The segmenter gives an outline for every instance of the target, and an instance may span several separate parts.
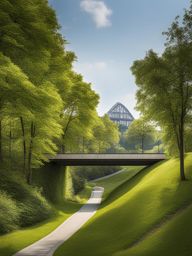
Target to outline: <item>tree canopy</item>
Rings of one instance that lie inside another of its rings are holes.
[[[191,114],[192,102],[192,72],[191,74],[192,66],[192,5],[188,11],[186,9],[181,23],[178,16],[165,34],[167,38],[165,49],[162,55],[159,55],[152,50],[148,51],[148,52],[144,59],[135,61],[132,67],[132,71],[136,78],[136,82],[138,86],[137,97],[137,109],[141,111],[146,116],[151,120],[155,121],[161,128],[164,132],[167,144],[171,143],[174,147],[176,146],[178,150],[180,159],[180,171],[181,179],[185,181],[184,164],[184,151],[185,129]]]
[[[65,47],[67,42],[60,33],[60,28],[54,11],[49,5],[47,0],[36,0],[32,1],[16,0],[5,0],[0,2],[0,119],[0,157],[1,161],[8,162],[12,165],[20,167],[22,166],[23,174],[28,182],[31,183],[32,177],[32,170],[48,160],[48,154],[55,154],[56,152],[77,151],[84,150],[89,151],[94,143],[94,140],[99,137],[96,131],[97,126],[102,127],[103,135],[99,138],[101,150],[105,150],[118,141],[118,130],[107,117],[100,118],[97,113],[96,109],[99,101],[99,97],[95,91],[91,88],[91,84],[84,81],[82,75],[76,73],[73,69],[73,63],[76,59],[75,53],[66,50]],[[92,148],[99,151],[97,146]]]
[[[152,124],[151,124],[146,120],[143,118],[139,118],[141,119],[135,119],[130,125],[125,135],[126,136],[126,140],[127,148],[130,149],[138,151],[144,153],[145,149],[149,149],[149,148],[153,147],[153,146],[155,142],[155,129]]]

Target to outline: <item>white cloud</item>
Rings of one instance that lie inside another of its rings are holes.
[[[110,19],[109,19],[112,14],[112,10],[108,7],[106,5],[103,1],[93,0],[82,0],[81,3],[81,7],[83,10],[91,15],[98,29],[99,28],[111,26],[111,22]]]

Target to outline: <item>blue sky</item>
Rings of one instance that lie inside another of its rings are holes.
[[[74,65],[74,69],[83,75],[86,81],[93,83],[93,88],[100,96],[100,103],[98,107],[99,114],[102,115],[108,111],[115,102],[122,102],[130,110],[134,117],[138,117],[138,114],[134,108],[136,103],[135,94],[137,88],[134,81],[135,80],[131,73],[130,68],[134,60],[143,58],[149,49],[153,49],[159,53],[162,52],[164,45],[164,37],[161,33],[167,29],[177,14],[182,16],[184,8],[189,7],[189,0],[48,0],[56,11],[59,21],[62,27],[61,32],[69,43],[67,49],[75,52],[79,60]]]

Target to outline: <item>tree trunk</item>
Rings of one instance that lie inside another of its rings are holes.
[[[71,117],[70,117],[66,126],[63,132],[62,139],[62,143],[61,148],[63,155],[65,152],[65,139],[68,129],[70,123]]]
[[[82,139],[82,150],[84,154],[84,149],[85,145],[84,136]]]
[[[144,136],[142,135],[141,143],[142,155],[144,152]]]
[[[26,146],[25,129],[24,124],[23,117],[20,117],[21,128],[22,130],[23,146],[23,167],[24,175],[26,175],[26,157],[27,153]]]
[[[180,130],[180,145],[179,149],[180,157],[180,176],[182,181],[185,181],[186,180],[185,173],[184,157],[184,127],[182,122]]]
[[[68,120],[68,121],[64,130],[63,129],[62,142],[61,149],[62,153],[65,153],[66,148],[65,147],[65,138],[70,124],[72,120],[76,119],[74,118],[73,117],[74,107],[73,107],[69,117]]]
[[[3,159],[2,145],[2,120],[0,120],[0,161],[4,160]]]
[[[62,138],[62,142],[61,149],[61,153],[63,153],[64,155],[65,151],[65,144],[64,143],[65,135],[63,133]]]
[[[35,136],[35,126],[33,122],[31,124],[31,136],[29,148],[28,161],[28,169],[27,178],[27,182],[30,186],[32,183],[32,170],[31,166],[32,160],[33,144],[33,140]]]
[[[12,144],[12,140],[11,142],[12,138],[12,133],[10,129],[9,136],[9,158],[11,158]]]
[[[99,143],[99,152],[97,153],[100,153],[100,140]]]
[[[9,152],[10,166],[10,170],[12,167],[12,132],[10,128],[9,139]]]

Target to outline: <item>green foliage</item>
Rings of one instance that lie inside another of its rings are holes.
[[[65,180],[64,195],[67,200],[73,200],[74,192],[73,181],[72,177],[71,170],[70,168],[67,168],[65,172]]]
[[[86,184],[85,181],[86,180],[82,177],[78,175],[76,171],[72,170],[72,179],[74,191],[74,195],[76,195],[84,189]]]
[[[78,75],[71,71],[70,75],[71,87],[68,94],[65,99],[64,113],[63,113],[61,121],[62,122],[63,132],[61,150],[62,152],[69,151],[79,150],[81,146],[80,139],[89,137],[93,134],[91,131],[94,123],[97,118],[96,107],[97,106],[99,97],[93,90],[91,90],[90,84],[84,82],[82,76]]]
[[[48,1],[40,0],[31,1],[27,2],[23,0],[11,1],[13,0],[5,0],[0,5],[0,14],[1,18],[0,27],[1,36],[0,41],[0,159],[10,163],[10,168],[16,165],[23,173],[28,183],[32,184],[33,169],[43,165],[48,159],[48,155],[54,155],[60,147],[62,151],[78,150],[80,146],[76,141],[84,137],[89,138],[92,136],[92,127],[98,117],[96,111],[99,97],[91,88],[91,84],[85,83],[81,75],[74,72],[72,68],[73,61],[76,59],[75,53],[64,50],[66,42],[59,32],[60,27],[53,9],[48,5]]]
[[[4,192],[0,191],[0,234],[6,233],[15,229],[18,227],[19,221],[20,209],[18,209],[16,202],[9,196]]]
[[[33,225],[47,219],[53,215],[53,210],[46,200],[37,189],[35,191],[34,189],[30,192],[32,193],[26,193],[25,198],[21,201],[23,202],[19,202],[19,206],[21,210],[20,219],[20,227],[24,227]]]
[[[95,179],[100,178],[107,175],[114,173],[120,170],[122,168],[119,166],[80,166],[78,167],[74,167],[74,173],[75,173],[80,177],[84,179],[89,181]]]
[[[93,137],[89,140],[86,143],[88,152],[96,152],[100,153],[109,151],[117,146],[119,142],[120,136],[118,128],[118,126],[113,122],[109,119],[108,115],[104,115],[104,116],[97,119],[93,127]]]
[[[75,192],[77,193],[76,189],[78,189],[77,184],[79,182],[78,178],[75,182],[70,168],[65,169],[64,167],[54,166],[54,164],[50,164],[40,169],[35,170],[34,177],[33,186],[29,186],[22,178],[16,170],[14,174],[5,167],[1,168],[0,191],[0,233],[2,234],[23,227],[28,227],[48,219],[51,217],[53,218],[57,212],[54,207],[56,205],[64,206],[64,211],[67,204],[66,199],[71,201],[80,202],[86,200],[90,196],[90,192],[81,196],[80,198],[76,197]],[[47,201],[48,198],[52,204]],[[77,206],[73,208],[78,208],[78,204]]]
[[[135,151],[144,153],[144,150],[147,149],[151,149],[153,146],[155,142],[155,130],[154,126],[141,117],[140,119],[134,120],[129,127],[125,135],[126,139],[127,149],[133,150]]]
[[[43,196],[48,199],[51,203],[56,204],[61,204],[64,202],[65,198],[64,194],[65,184],[65,173],[66,169],[64,166],[60,166],[56,164],[52,163],[47,163],[46,165],[40,168],[34,170],[33,175],[33,185],[41,188]]]
[[[184,152],[185,130],[191,115],[192,103],[192,88],[191,83],[192,75],[191,71],[192,67],[192,46],[191,48],[192,38],[191,28],[192,22],[192,4],[189,9],[185,11],[182,21],[181,22],[178,16],[165,34],[167,38],[167,41],[165,49],[162,55],[159,55],[152,50],[148,52],[144,59],[135,61],[132,67],[132,71],[136,78],[136,82],[138,86],[137,97],[137,109],[141,111],[145,116],[151,120],[155,121],[162,130],[166,139],[165,144],[168,144],[169,153],[176,153],[176,146],[180,157],[180,172],[181,180],[185,180],[184,165]]]
[[[43,0],[40,1],[36,0],[27,2],[23,0],[11,1],[13,0],[4,0],[0,5],[0,11],[1,21],[0,28],[1,32],[0,49],[3,53],[5,55],[11,58],[15,64],[19,66],[34,84],[41,84],[41,83],[49,69],[51,58],[52,49],[55,49],[55,45],[58,40],[59,45],[62,45],[62,41],[59,34],[57,33],[59,28],[54,11],[48,6],[48,2]]]
[[[22,249],[30,245],[44,237],[53,231],[81,207],[81,204],[74,203],[65,201],[55,209],[55,213],[53,217],[41,223],[34,225],[36,226],[29,227],[15,231],[12,232],[8,234],[0,236],[0,255],[7,256],[11,256]]]
[[[190,125],[186,127],[185,134],[185,144],[184,142],[185,147],[185,151],[188,152],[192,152],[192,131]]]
[[[53,211],[48,203],[38,190],[29,186],[20,178],[18,174],[13,175],[9,171],[3,173],[1,170],[0,188],[1,192],[1,209],[0,214],[4,216],[0,219],[0,233],[7,232],[19,227],[23,227],[35,224],[46,219],[52,215],[53,215]],[[8,213],[5,214],[6,209]]]

